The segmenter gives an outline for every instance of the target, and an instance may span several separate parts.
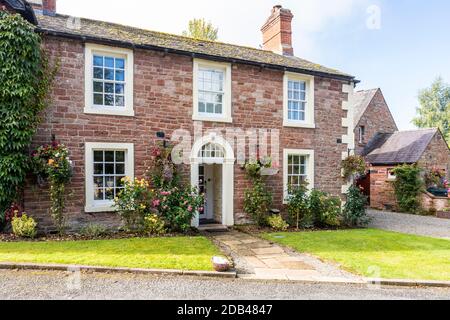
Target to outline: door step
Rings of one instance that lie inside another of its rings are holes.
[[[200,225],[198,228],[199,231],[204,232],[225,232],[229,231],[228,227],[223,225],[217,224],[208,224],[204,225]]]

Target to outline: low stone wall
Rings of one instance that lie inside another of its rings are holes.
[[[427,210],[446,211],[446,209],[450,207],[450,198],[444,197],[437,197],[427,192],[426,192],[421,195],[421,202],[424,209]]]

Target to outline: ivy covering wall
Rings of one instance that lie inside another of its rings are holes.
[[[4,218],[5,210],[14,202],[19,200],[20,192],[23,187],[29,167],[29,147],[39,121],[40,112],[45,108],[47,95],[54,72],[49,69],[47,60],[41,48],[41,37],[34,32],[34,26],[23,19],[20,15],[7,13],[2,11],[0,15],[0,226]]]

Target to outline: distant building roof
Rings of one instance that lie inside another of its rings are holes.
[[[354,126],[356,126],[367,109],[368,106],[375,96],[375,94],[381,89],[375,88],[377,89],[364,90],[358,91],[354,93],[352,100],[353,104],[354,116]]]
[[[309,74],[351,81],[355,81],[354,76],[296,57],[285,56],[264,50],[218,42],[199,40],[171,34],[140,29],[113,23],[81,18],[79,20],[80,24],[69,23],[73,17],[57,14],[53,16],[38,14],[38,31],[58,36],[66,37],[88,41],[99,42],[146,49],[158,50],[193,56],[241,63],[246,63],[289,71]]]
[[[439,129],[433,128],[435,129],[426,129],[410,131],[404,131],[392,133],[378,133],[367,145],[363,152],[367,162],[376,165],[387,164],[385,165],[404,164],[410,164],[418,162],[435,135],[439,133]]]

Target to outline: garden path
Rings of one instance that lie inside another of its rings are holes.
[[[285,280],[308,281],[347,282],[364,283],[363,278],[342,270],[336,265],[324,262],[313,256],[303,253],[299,253],[270,242],[266,240],[244,233],[233,230],[229,232],[213,233],[211,238],[224,250],[233,258],[237,272],[239,277],[250,279]]]

